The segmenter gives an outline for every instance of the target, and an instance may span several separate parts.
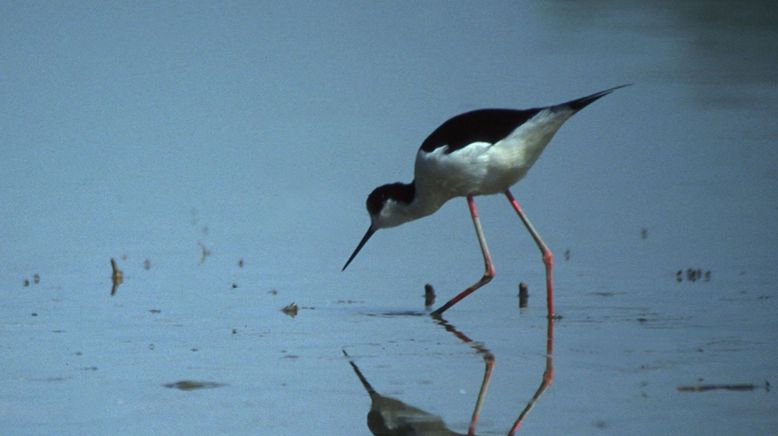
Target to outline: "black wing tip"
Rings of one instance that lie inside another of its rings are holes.
[[[577,112],[597,100],[609,94],[618,89],[624,88],[625,87],[632,86],[632,83],[628,83],[613,87],[587,96],[564,103],[560,106],[568,107]]]

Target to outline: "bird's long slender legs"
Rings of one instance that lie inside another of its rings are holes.
[[[540,236],[524,213],[519,204],[510,191],[506,189],[505,194],[511,204],[521,220],[535,241],[542,254],[542,259],[545,266],[546,274],[547,305],[548,315],[549,319],[554,317],[553,296],[553,279],[552,275],[553,261],[553,254],[543,241]]]
[[[467,201],[478,239],[484,258],[485,270],[484,274],[480,280],[454,297],[432,313],[432,316],[439,317],[442,313],[473,292],[490,281],[494,277],[495,273],[491,258],[483,232],[475,203],[472,195],[467,195]]]

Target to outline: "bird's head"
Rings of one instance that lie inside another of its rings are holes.
[[[409,214],[409,206],[413,201],[415,193],[415,188],[414,183],[407,184],[399,182],[380,186],[373,190],[368,196],[366,202],[366,207],[371,219],[371,223],[367,231],[358,245],[342,269],[344,271],[373,234],[378,230],[382,228],[394,227],[416,218]]]

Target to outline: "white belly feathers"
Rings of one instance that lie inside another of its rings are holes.
[[[494,144],[483,142],[476,142],[451,153],[446,153],[448,147],[439,147],[429,153],[421,150],[417,154],[415,166],[415,183],[420,195],[435,197],[433,202],[441,204],[449,199],[457,196],[494,194],[503,192],[524,177],[561,125],[572,115],[574,111],[561,111],[543,110],[519,127],[504,139]]]

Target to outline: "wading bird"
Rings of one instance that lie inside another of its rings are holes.
[[[369,194],[366,204],[371,221],[369,228],[342,269],[346,269],[368,240],[377,230],[396,226],[434,213],[446,202],[455,197],[466,197],[485,264],[485,271],[481,279],[433,312],[432,316],[438,316],[455,304],[491,280],[495,273],[474,200],[479,195],[504,194],[540,249],[546,273],[547,306],[549,318],[554,317],[552,272],[553,255],[533,226],[508,188],[523,178],[563,123],[583,108],[615,90],[629,85],[622,85],[557,105],[522,110],[504,109],[480,109],[458,115],[444,122],[424,140],[416,156],[413,181],[404,184],[400,182],[379,186]]]

